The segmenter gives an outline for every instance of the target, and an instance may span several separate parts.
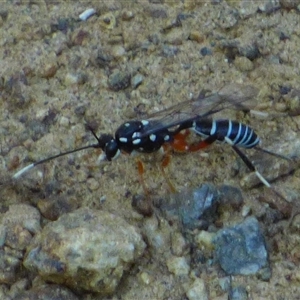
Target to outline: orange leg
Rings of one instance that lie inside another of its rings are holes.
[[[168,147],[166,150],[164,146],[164,151],[165,151],[161,164],[162,167],[164,168],[168,166],[171,160],[171,158],[170,153]]]
[[[142,162],[139,158],[137,161],[137,166],[139,175],[139,179],[140,183],[142,186],[144,191],[147,196],[149,195],[149,191],[145,183],[143,173],[144,175],[144,167]]]
[[[164,145],[164,156],[161,163],[160,168],[163,175],[168,185],[171,192],[171,193],[175,193],[177,192],[176,189],[170,180],[165,171],[165,169],[169,164],[171,160],[170,149],[171,151],[170,145]]]
[[[170,180],[167,176],[165,172],[164,168],[167,167],[171,159],[169,151],[167,150],[166,154],[165,154],[163,159],[161,163],[161,167],[160,168],[164,177],[167,182],[170,189],[172,193],[175,193],[176,191],[175,187],[173,185]],[[150,193],[145,183],[144,176],[144,167],[143,163],[139,158],[137,161],[137,167],[139,175],[139,180],[141,185],[142,185],[145,195],[148,197]]]

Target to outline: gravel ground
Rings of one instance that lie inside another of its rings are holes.
[[[232,118],[250,125],[262,139],[264,148],[295,158],[295,162],[287,162],[250,149],[247,154],[263,174],[272,181],[274,187],[286,200],[260,185],[227,145],[215,145],[202,153],[174,154],[166,172],[172,183],[179,190],[199,187],[204,181],[216,185],[231,185],[241,189],[243,196],[243,206],[236,210],[223,208],[213,226],[218,228],[238,223],[249,215],[257,218],[266,239],[271,269],[271,278],[263,281],[262,276],[234,276],[228,285],[250,299],[300,299],[299,244],[300,217],[296,216],[290,223],[291,216],[299,211],[299,196],[300,182],[297,159],[299,155],[300,59],[299,1],[179,1],[110,1],[106,2],[69,1],[13,2],[2,3],[0,9],[0,70],[1,190],[1,226],[8,226],[13,204],[22,221],[27,211],[22,205],[30,206],[33,215],[41,213],[40,225],[24,222],[16,234],[16,228],[1,235],[1,241],[15,235],[17,240],[1,242],[1,254],[18,259],[19,264],[6,259],[7,266],[1,262],[1,299],[14,299],[20,291],[36,289],[38,295],[44,295],[42,278],[22,267],[24,254],[36,232],[59,217],[81,207],[108,212],[119,216],[146,236],[148,247],[123,278],[110,299],[227,299],[230,289],[224,284],[230,280],[217,264],[210,263],[212,256],[212,248],[203,246],[202,261],[196,264],[190,247],[192,243],[184,233],[180,223],[167,221],[158,211],[150,217],[144,217],[135,211],[131,205],[132,197],[143,192],[136,169],[135,158],[124,155],[115,161],[97,164],[98,150],[86,150],[51,161],[36,168],[14,183],[9,182],[12,174],[29,163],[55,154],[96,142],[84,124],[90,123],[97,133],[114,133],[119,125],[131,118],[138,117],[140,112],[152,113],[195,96],[202,90],[216,92],[225,86],[236,84],[251,85],[259,90],[257,110],[261,114],[236,111],[223,111],[220,118]],[[145,181],[150,193],[150,198],[162,202],[171,197],[167,183],[159,170],[156,155],[145,156]],[[53,287],[53,293],[63,292],[68,294],[65,299],[76,299],[74,294],[65,290],[65,285]],[[94,8],[96,13],[85,21],[79,20],[79,15],[89,8]],[[80,295],[80,299],[107,299],[87,292]],[[197,236],[200,230],[194,230],[189,236]],[[45,287],[51,296],[51,287]]]

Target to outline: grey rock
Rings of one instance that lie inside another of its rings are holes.
[[[9,291],[7,291],[6,295],[10,297],[10,299],[21,299],[17,297],[20,293],[22,293],[27,290],[31,287],[31,283],[29,279],[30,278],[22,278],[13,283],[10,287]],[[1,295],[0,298],[1,299],[2,299]]]
[[[65,81],[64,81],[66,86],[77,85],[81,85],[87,82],[88,78],[87,78],[86,74],[82,73],[68,73],[65,77]]]
[[[257,45],[253,44],[248,44],[250,45],[242,45],[239,47],[238,48],[239,54],[247,58],[251,61],[252,61],[257,58],[261,55],[259,49]]]
[[[126,72],[118,71],[116,71],[110,75],[108,80],[108,84],[111,90],[112,89],[113,91],[117,91],[125,89],[129,86],[130,82],[130,74],[129,74]]]
[[[247,300],[248,298],[248,294],[246,288],[242,286],[240,286],[232,288],[228,296],[228,299],[231,300]]]
[[[263,1],[258,7],[258,9],[262,12],[269,14],[272,13],[281,8],[281,5],[279,0],[270,0],[266,1]]]
[[[218,23],[221,28],[226,29],[234,27],[237,24],[240,17],[239,16],[239,11],[236,9],[228,5],[224,4],[221,6],[223,6],[221,10],[220,9],[220,14],[218,19]]]
[[[209,298],[206,284],[204,280],[200,278],[196,278],[192,285],[189,287],[186,293],[188,299],[191,300],[208,300]]]
[[[133,89],[135,89],[143,82],[144,78],[141,74],[137,74],[133,77],[132,77],[131,81],[131,85]]]
[[[6,237],[6,227],[1,224],[0,227],[0,247],[2,248],[4,246]]]
[[[37,235],[27,251],[24,266],[29,270],[38,272],[42,279],[49,282],[58,283],[64,282],[66,286],[78,292],[86,291],[98,293],[102,295],[108,295],[113,293],[123,275],[143,253],[145,246],[141,236],[134,227],[118,216],[102,211],[94,211],[86,208],[82,208],[68,214],[61,216],[57,221],[47,224],[41,232]]]
[[[299,0],[281,0],[279,1],[282,7],[286,9],[295,9],[299,8],[299,4],[300,4]]]
[[[56,299],[65,300],[75,300],[79,299],[76,295],[66,288],[55,284],[45,284],[45,285],[34,287],[30,290],[21,292],[14,297],[13,299],[18,300],[33,300],[37,299],[50,300]]]
[[[220,42],[220,46],[226,49],[227,49],[227,56],[231,56],[235,57],[237,53],[241,56],[247,58],[251,61],[261,56],[257,41],[260,40],[256,37],[252,38],[256,40],[254,42],[252,41],[248,41],[246,42],[239,39],[228,40],[224,40]]]
[[[203,56],[208,56],[212,55],[212,50],[211,49],[207,47],[204,47],[200,49],[200,54]]]
[[[11,205],[8,211],[3,215],[2,223],[5,228],[5,245],[6,245],[13,249],[24,250],[28,246],[31,241],[33,234],[37,233],[40,229],[40,214],[37,209],[28,205],[22,204],[17,205]]]
[[[0,283],[7,284],[11,284],[15,282],[16,278],[16,274],[19,269],[21,266],[21,261],[19,257],[23,254],[18,251],[11,250],[9,247],[5,247],[2,249],[0,249]]]
[[[167,57],[172,57],[176,56],[179,52],[179,48],[175,46],[164,45],[162,48],[162,54]]]
[[[219,262],[223,270],[229,275],[245,275],[254,274],[264,267],[268,267],[268,254],[266,249],[264,237],[262,233],[257,220],[252,217],[248,217],[243,223],[227,228],[220,230],[217,234],[214,240],[216,258]]]
[[[196,228],[207,228],[209,223],[214,221],[216,217],[216,212],[218,204],[219,198],[218,192],[216,188],[212,185],[208,184],[204,184],[199,188],[192,190],[186,190],[178,194],[173,195],[172,204],[168,206],[161,208],[169,213],[178,214],[181,220],[182,224],[184,228],[192,230]]]
[[[71,198],[73,197],[66,197],[58,195],[54,195],[54,196],[47,197],[38,201],[37,206],[39,209],[42,215],[46,218],[53,221],[58,219],[62,214],[68,213],[75,210],[77,207],[78,209],[78,204]]]
[[[219,281],[219,285],[223,292],[224,291],[228,291],[230,289],[231,285],[231,281],[230,276],[225,276],[227,277],[220,278]]]
[[[220,206],[223,207],[225,208],[223,209],[229,209],[229,207],[235,210],[239,210],[242,206],[244,201],[243,198],[241,191],[237,188],[232,186],[227,185],[223,185],[219,188],[220,194],[221,192],[220,199]]]

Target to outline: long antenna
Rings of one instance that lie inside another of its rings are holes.
[[[266,153],[272,156],[283,159],[290,161],[293,160],[293,159],[284,155],[276,153],[260,147],[259,146],[255,146],[257,147],[254,147],[254,149],[261,152]]]
[[[99,143],[95,144],[94,144],[86,146],[58,154],[41,160],[33,163],[23,168],[12,176],[13,179],[17,179],[18,178],[28,171],[36,166],[47,162],[62,156],[70,154],[83,150],[91,148],[100,148],[100,147]]]
[[[85,126],[90,130],[97,141],[97,144],[93,144],[85,146],[79,148],[64,152],[58,154],[38,161],[31,164],[23,168],[12,176],[12,179],[17,179],[27,172],[31,169],[38,165],[42,164],[55,159],[59,157],[63,156],[77,152],[87,149],[92,148],[101,148],[104,152],[104,149],[107,143],[113,138],[112,135],[108,134],[103,134],[98,137],[97,136],[92,127],[88,125]]]

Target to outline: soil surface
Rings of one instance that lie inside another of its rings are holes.
[[[220,212],[216,228],[238,223],[248,215],[255,216],[259,221],[267,242],[272,275],[270,280],[263,280],[257,276],[233,276],[230,286],[244,286],[249,299],[299,299],[300,217],[291,218],[299,209],[300,176],[297,160],[300,154],[299,116],[300,78],[300,52],[299,1],[210,1],[110,1],[105,2],[66,1],[10,2],[2,3],[0,9],[0,88],[1,176],[1,213],[5,213],[10,205],[27,203],[42,211],[42,226],[64,213],[60,210],[54,215],[47,210],[47,200],[59,197],[68,205],[66,212],[82,207],[104,210],[122,217],[129,223],[137,227],[159,219],[163,228],[175,235],[183,236],[180,224],[169,224],[158,210],[150,217],[145,217],[135,211],[131,204],[133,196],[144,194],[136,166],[136,158],[124,154],[112,162],[96,163],[101,151],[90,149],[59,158],[34,168],[12,184],[9,179],[15,172],[30,163],[59,153],[95,143],[94,137],[84,124],[90,124],[96,132],[113,134],[122,123],[132,118],[141,118],[142,113],[149,114],[197,96],[202,91],[218,92],[221,88],[237,84],[249,85],[259,90],[254,112],[227,110],[217,114],[217,118],[238,120],[251,126],[261,138],[263,148],[290,157],[295,161],[288,161],[254,150],[243,150],[262,174],[271,181],[275,192],[261,185],[228,145],[215,144],[205,151],[173,155],[165,173],[178,191],[197,187],[206,182],[219,186],[230,185],[237,187],[242,191],[244,204],[241,209]],[[222,288],[222,279],[228,278],[218,265],[200,264],[196,266],[191,264],[189,273],[182,275],[168,265],[163,254],[149,250],[132,268],[122,281],[111,299],[193,299],[190,289],[203,290],[209,299],[228,299],[228,290]],[[145,155],[140,157],[144,163],[144,179],[152,200],[162,202],[171,196],[168,184],[160,170],[160,155]],[[96,13],[85,21],[79,20],[79,15],[89,8],[94,8]],[[191,253],[183,250],[180,256],[191,262]],[[83,294],[80,299],[103,299],[95,295]],[[13,283],[2,282],[3,290],[10,288]],[[28,289],[32,284],[34,275],[25,275],[29,278]],[[206,248],[205,260],[212,257]],[[205,286],[197,284],[200,277]]]

